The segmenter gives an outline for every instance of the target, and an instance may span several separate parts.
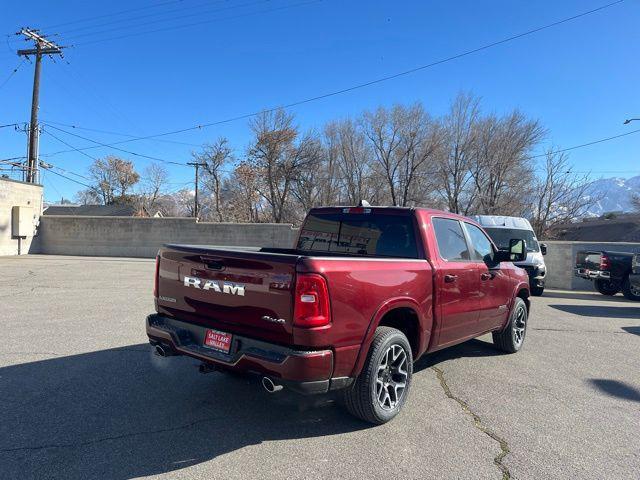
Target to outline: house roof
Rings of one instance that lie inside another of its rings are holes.
[[[43,215],[55,215],[78,216],[135,216],[138,212],[138,210],[132,206],[124,205],[52,205],[44,210]]]
[[[626,214],[610,219],[600,218],[587,221],[568,224],[558,225],[552,229],[551,236],[555,239],[561,240],[576,241],[613,242],[640,242],[640,215]]]

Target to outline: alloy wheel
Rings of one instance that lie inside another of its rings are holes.
[[[519,347],[522,343],[524,339],[526,328],[527,314],[525,306],[519,306],[515,314],[516,315],[513,324],[513,339],[516,346]]]
[[[406,388],[408,375],[408,358],[407,353],[402,346],[395,344],[390,346],[382,356],[378,367],[378,371],[375,386],[375,393],[380,407],[385,410],[393,410],[402,399]]]

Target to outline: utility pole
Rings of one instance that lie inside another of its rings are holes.
[[[197,222],[198,219],[199,209],[198,195],[199,191],[199,167],[207,165],[202,163],[196,162],[188,162],[187,165],[195,167],[195,186],[194,209],[194,216]]]
[[[27,41],[30,40],[34,42],[35,48],[18,50],[17,54],[24,57],[35,56],[35,67],[29,133],[28,162],[26,180],[29,183],[37,183],[37,176],[39,149],[39,129],[38,120],[39,98],[41,62],[43,55],[58,55],[62,56],[62,47],[48,40],[36,30],[27,28],[23,28],[15,35],[23,35]]]

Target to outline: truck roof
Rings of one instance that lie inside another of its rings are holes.
[[[520,217],[503,216],[493,215],[474,215],[472,218],[478,223],[484,227],[499,228],[521,229],[524,230],[533,230],[530,223],[527,219]]]

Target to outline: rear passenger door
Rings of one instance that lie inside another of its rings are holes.
[[[478,331],[480,288],[478,262],[472,257],[461,222],[456,219],[433,217],[432,223],[438,250],[439,258],[433,260],[437,265],[435,277],[436,293],[436,305],[438,310],[439,324],[437,346],[442,347],[453,344],[474,336]]]
[[[495,252],[492,243],[484,232],[476,226],[466,222],[462,222],[468,237],[472,257],[477,263],[478,278],[480,283],[479,294],[479,330],[483,332],[493,329],[503,324],[508,314],[508,306],[513,293],[509,275],[506,270],[501,268],[501,264],[494,261]]]

